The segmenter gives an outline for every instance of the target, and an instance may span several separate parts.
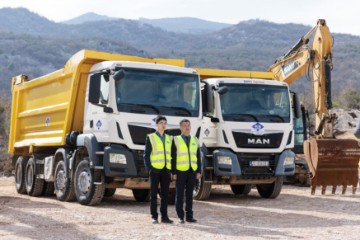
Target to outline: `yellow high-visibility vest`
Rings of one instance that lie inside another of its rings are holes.
[[[158,169],[162,169],[166,166],[167,170],[171,170],[171,155],[172,137],[166,134],[164,134],[164,144],[161,139],[156,133],[153,133],[148,135],[150,142],[152,146],[152,151],[150,157],[150,162],[153,168]],[[164,150],[164,146],[165,144],[165,148]]]
[[[198,141],[196,137],[190,137],[189,149],[181,135],[179,136],[175,136],[174,139],[175,144],[177,149],[176,164],[176,169],[180,171],[186,171],[190,169],[190,165],[193,170],[196,171],[198,167],[197,163],[197,159]]]

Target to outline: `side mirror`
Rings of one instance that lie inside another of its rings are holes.
[[[210,84],[204,81],[202,81],[202,88],[201,92],[202,100],[202,104],[203,114],[205,115],[212,112],[213,104],[212,92],[212,88],[211,88]]]
[[[293,102],[294,112],[295,116],[297,119],[301,117],[301,110],[300,101],[297,94],[294,92],[292,92],[293,96]]]
[[[222,95],[228,92],[228,88],[225,86],[221,86],[223,87],[219,87],[217,90],[217,92],[221,95]]]
[[[95,73],[90,77],[89,90],[88,100],[90,103],[97,104],[99,103],[100,93],[101,81],[101,77],[102,73]]]
[[[118,81],[123,79],[125,76],[125,71],[121,69],[122,70],[120,70],[116,72],[115,71],[114,77],[113,75],[114,80]]]

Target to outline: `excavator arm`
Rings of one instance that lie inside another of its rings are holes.
[[[332,106],[331,99],[331,71],[333,67],[332,60],[332,39],[331,34],[325,20],[321,19],[317,21],[317,25],[313,28],[303,37],[283,56],[277,59],[276,61],[268,70],[274,74],[274,79],[286,82],[290,84],[294,82],[302,76],[308,74],[311,81],[312,87],[315,118],[315,138],[308,140],[304,142],[304,151],[306,160],[310,170],[312,179],[311,183],[312,191],[314,195],[316,186],[322,186],[322,192],[324,195],[327,185],[333,186],[332,193],[335,193],[337,184],[343,186],[343,193],[345,193],[347,185],[353,185],[353,193],[355,193],[358,182],[358,165],[360,153],[358,142],[353,139],[337,139],[334,133],[334,123],[337,117],[335,114],[329,114],[329,110]],[[312,46],[308,45],[312,39]]]

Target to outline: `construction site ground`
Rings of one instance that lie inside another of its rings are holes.
[[[0,239],[192,239],[336,239],[360,239],[360,193],[352,194],[349,187],[345,196],[340,194],[341,188],[332,196],[330,186],[325,196],[321,195],[318,188],[316,195],[310,195],[309,187],[301,187],[284,184],[282,194],[277,199],[261,199],[254,187],[248,196],[234,196],[228,186],[220,186],[213,189],[210,199],[206,201],[194,201],[194,215],[198,222],[194,224],[187,223],[183,224],[178,223],[174,206],[169,205],[169,217],[176,221],[172,225],[166,224],[152,224],[149,213],[149,203],[142,203],[134,201],[131,190],[118,189],[113,197],[105,198],[101,204],[95,207],[83,206],[76,202],[60,202],[54,197],[33,197],[18,194],[14,188],[14,177],[0,177]]]

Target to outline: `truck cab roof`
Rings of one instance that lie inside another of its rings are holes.
[[[173,72],[188,74],[198,74],[196,70],[189,68],[187,68],[175,66],[163,64],[151,63],[138,62],[122,61],[104,61],[96,64],[91,68],[91,72],[94,72],[106,69],[125,68],[147,69],[151,70],[155,70]]]
[[[265,85],[284,86],[288,86],[288,84],[287,83],[273,80],[258,79],[250,78],[208,78],[206,79],[202,80],[207,82],[211,85],[219,85],[220,83],[237,84],[261,84]]]

